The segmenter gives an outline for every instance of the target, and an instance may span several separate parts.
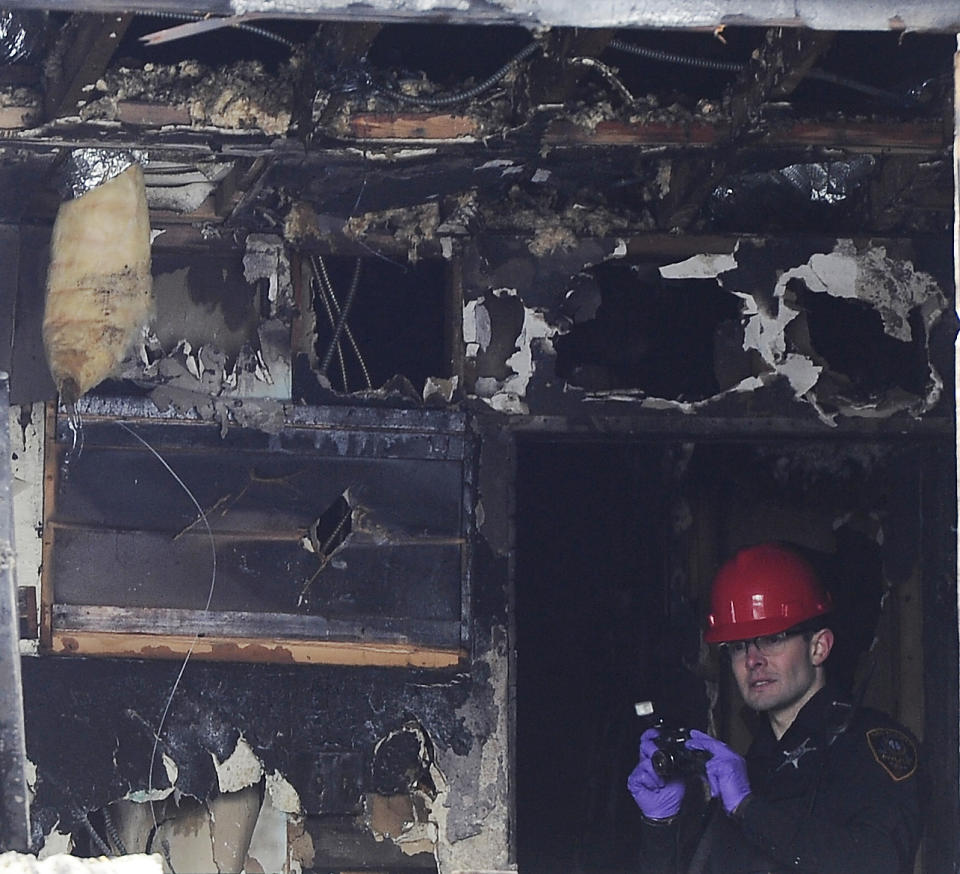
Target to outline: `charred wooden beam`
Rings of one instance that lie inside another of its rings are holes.
[[[845,120],[834,122],[802,121],[769,129],[752,141],[751,145],[782,148],[815,146],[844,148],[864,152],[908,152],[934,154],[942,152],[949,144],[941,125],[937,121],[893,122],[871,122],[855,120]],[[565,120],[550,123],[544,137],[544,144],[556,147],[593,145],[600,146],[666,146],[706,148],[720,146],[729,138],[730,130],[727,126],[695,120],[637,122],[603,121],[591,127],[579,126]]]
[[[383,26],[376,23],[364,22],[333,25],[328,23],[320,26],[308,49],[312,63],[307,65],[300,83],[296,100],[295,123],[298,128],[312,136],[315,131],[325,128],[340,112],[344,104],[363,76],[362,62]]]
[[[835,34],[831,32],[797,31],[792,33],[783,42],[783,63],[786,69],[782,77],[771,89],[771,97],[782,98],[791,95],[818,61],[824,56],[834,42]]]
[[[51,55],[47,71],[44,116],[49,120],[64,116],[76,115],[78,106],[85,102],[84,94],[90,90],[101,77],[133,18],[131,13],[101,15],[75,14],[68,20]]]

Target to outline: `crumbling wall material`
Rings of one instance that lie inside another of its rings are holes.
[[[37,769],[34,840],[53,830],[75,830],[83,811],[96,811],[123,798],[136,799],[148,786],[151,764],[155,788],[207,803],[225,792],[240,792],[265,781],[267,795],[284,824],[302,819],[309,833],[323,823],[310,817],[323,791],[332,792],[325,809],[353,816],[360,796],[324,783],[326,772],[316,764],[329,752],[357,759],[356,788],[369,790],[375,746],[409,719],[416,719],[436,752],[436,768],[444,777],[428,817],[436,831],[436,853],[442,864],[460,867],[457,844],[486,830],[485,822],[501,822],[504,798],[504,715],[499,703],[504,693],[504,673],[500,667],[505,647],[502,641],[498,652],[473,664],[471,674],[279,668],[271,666],[190,664],[172,701],[155,756],[152,741],[177,667],[170,664],[30,658],[24,665],[29,754]],[[499,825],[482,839],[502,858],[506,858],[505,836]],[[71,714],[71,731],[59,731],[62,712]],[[175,767],[164,767],[160,755],[168,757]]]

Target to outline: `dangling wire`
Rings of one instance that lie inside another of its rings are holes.
[[[324,259],[320,255],[310,259],[311,266],[316,281],[321,290],[327,293],[322,299],[327,311],[331,329],[336,330],[337,321],[342,315],[340,305],[334,292],[332,283],[328,273]],[[367,365],[353,333],[344,316],[342,332],[349,342],[363,375],[366,388],[371,390],[372,382]],[[344,374],[344,391],[347,391],[346,384],[346,377]],[[338,351],[340,345],[338,340]]]
[[[477,85],[464,91],[442,96],[409,95],[393,89],[377,88],[375,93],[402,103],[412,104],[433,107],[445,107],[470,100],[484,93],[505,77],[511,70],[515,66],[522,62],[540,48],[540,43],[533,41],[526,46],[516,55],[490,76]]]
[[[341,309],[329,344],[319,369],[321,374],[326,375],[331,359],[339,341],[339,337],[342,332],[354,300],[358,286],[362,263],[362,258],[356,257],[351,284]],[[369,383],[369,376],[366,377]]]
[[[610,48],[630,53],[649,60],[719,72],[739,73],[746,69],[746,63],[734,61],[726,61],[678,54],[614,39],[608,43]],[[804,78],[831,83],[852,90],[904,107],[916,106],[919,101],[911,95],[901,95],[860,82],[815,68],[808,71]]]
[[[338,315],[334,313],[333,305],[336,301],[324,261],[319,255],[315,258],[311,258],[311,265],[314,275],[314,280],[317,286],[317,293],[323,305],[331,329],[335,329]],[[344,394],[349,392],[347,372],[342,346],[338,340],[336,347],[341,373]]]
[[[214,536],[206,514],[193,493],[180,477],[152,445],[123,422],[118,422],[119,426],[126,431],[145,447],[159,462],[183,490],[195,507],[207,530],[211,551],[211,579],[206,602],[202,612],[206,613],[210,610],[216,582],[217,568],[216,545]],[[154,734],[154,741],[148,770],[148,795],[152,796],[153,788],[153,773],[160,741],[173,698],[180,684],[188,663],[200,637],[202,631],[198,628],[194,635],[166,701],[160,720]],[[155,831],[159,829],[153,802],[151,797],[150,803]]]
[[[609,47],[639,56],[649,60],[693,67],[701,69],[722,72],[740,72],[746,66],[741,62],[710,59],[694,56],[688,56],[638,45],[617,39],[609,41]]]

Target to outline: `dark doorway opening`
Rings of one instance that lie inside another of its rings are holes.
[[[685,611],[665,602],[662,580],[670,563],[665,536],[670,525],[669,447],[538,442],[521,445],[518,455],[517,504],[517,629],[518,651],[517,730],[517,823],[519,868],[524,874],[632,871],[636,864],[639,814],[625,786],[644,726],[633,711],[637,700],[654,699],[677,718],[700,725],[706,702],[692,675],[679,669]]]
[[[955,820],[956,800],[944,787],[955,785],[957,719],[955,643],[956,631],[953,459],[951,443],[872,440],[735,439],[584,440],[552,435],[518,443],[516,490],[516,850],[522,874],[625,874],[636,871],[640,818],[625,785],[645,723],[635,715],[634,703],[652,699],[658,714],[674,724],[712,730],[743,752],[750,741],[725,666],[699,643],[709,581],[720,562],[739,547],[767,540],[788,540],[808,551],[835,594],[837,639],[833,679],[910,727],[938,756],[924,849],[922,870],[936,872],[956,854],[956,836],[942,825]]]

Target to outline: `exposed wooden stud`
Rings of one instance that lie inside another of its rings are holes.
[[[455,668],[465,656],[462,652],[396,644],[350,643],[277,639],[249,639],[206,636],[199,638],[183,635],[120,634],[106,632],[58,631],[53,634],[52,652],[60,655],[105,656],[136,658],[184,659],[189,651],[191,659],[214,661],[247,662],[268,662],[286,664],[326,664],[426,668]]]
[[[77,115],[79,105],[85,103],[95,84],[102,76],[111,58],[133,19],[132,13],[113,13],[104,15],[74,14],[65,26],[47,69],[46,93],[44,113],[46,120]]]

